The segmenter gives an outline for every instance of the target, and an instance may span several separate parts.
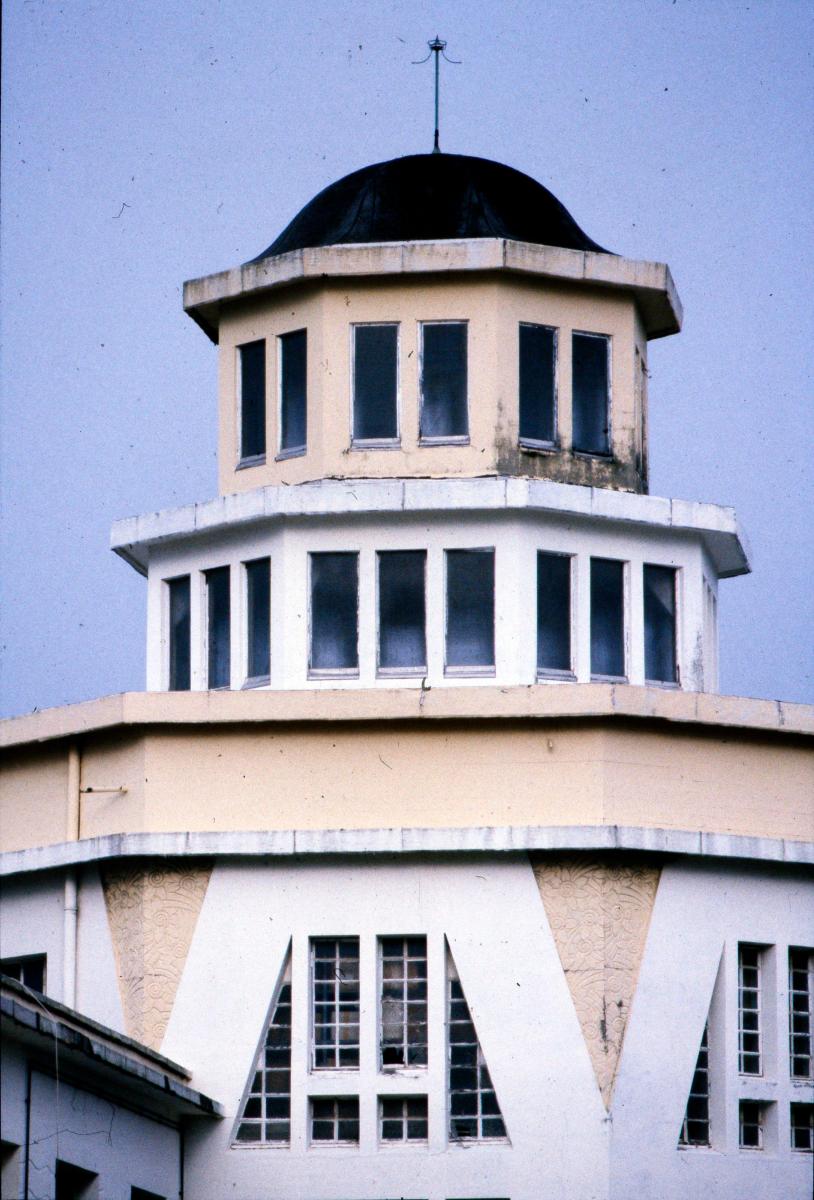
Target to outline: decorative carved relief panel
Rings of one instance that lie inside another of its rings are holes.
[[[157,1050],[161,1046],[211,872],[211,862],[192,861],[159,866],[133,860],[125,864],[117,864],[103,871],[103,890],[116,959],[119,984],[128,1035]]]
[[[532,856],[533,869],[605,1106],[609,1108],[623,1040],[660,875],[658,867],[618,858],[601,859],[594,855]]]

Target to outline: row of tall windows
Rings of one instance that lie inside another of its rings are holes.
[[[469,436],[468,389],[468,324],[464,321],[438,321],[419,324],[419,438],[422,443],[467,441]],[[351,443],[360,447],[393,446],[399,443],[399,324],[383,323],[352,325]],[[557,385],[558,329],[522,322],[518,328],[518,407],[520,443],[530,447],[553,447],[557,441]],[[571,336],[572,412],[572,445],[577,452],[600,456],[610,454],[610,336],[576,331]],[[307,447],[307,330],[301,329],[277,337],[279,392],[279,455],[283,457],[304,453]],[[266,456],[266,340],[262,339],[238,346],[240,461],[249,466]]]
[[[310,940],[309,1001],[309,1072],[359,1072],[361,1040],[366,1034],[360,996],[360,942],[358,937],[320,938]],[[426,935],[377,938],[377,1072],[386,1075],[406,1069],[411,1075],[428,1067],[428,964]],[[491,1078],[451,954],[447,950],[446,1053],[448,1136],[455,1141],[506,1140],[506,1129]],[[291,1135],[291,1047],[292,1007],[291,956],[289,951],[258,1055],[243,1099],[235,1135],[236,1143],[289,1144]],[[356,1144],[359,1140],[359,1095],[309,1097],[309,1136],[312,1143]],[[428,1133],[427,1095],[377,1096],[379,1137],[382,1142],[427,1142]]]
[[[495,548],[446,549],[445,554],[444,668],[447,674],[492,674],[495,669]],[[376,553],[377,669],[380,675],[406,676],[427,674],[426,550],[391,550]],[[358,674],[359,667],[359,555],[357,551],[314,552],[309,555],[309,673],[314,677]],[[540,676],[573,674],[573,555],[541,551],[537,552],[537,669]],[[593,557],[590,563],[590,612],[591,672],[596,678],[624,679],[626,674],[625,562]],[[643,571],[645,676],[649,682],[678,683],[676,568],[645,563]],[[231,672],[231,612],[230,567],[219,567],[205,571],[207,687],[229,687]],[[246,675],[249,683],[267,681],[270,673],[270,559],[262,558],[244,564],[246,585]],[[169,579],[169,686],[172,691],[190,688],[190,576]]]
[[[764,1041],[766,1009],[773,999],[766,994],[767,955],[771,947],[742,943],[738,947],[738,1072],[743,1077],[761,1078],[768,1074]],[[814,1080],[814,950],[801,947],[788,947],[788,1073],[792,1082],[807,1083]],[[709,1146],[711,1142],[710,1094],[711,1088],[709,1020],[704,1029],[679,1140],[681,1146]],[[763,1149],[776,1104],[773,1100],[742,1099],[739,1103],[739,1144],[742,1149]],[[814,1104],[800,1101],[790,1103],[790,1145],[793,1150],[814,1151]]]

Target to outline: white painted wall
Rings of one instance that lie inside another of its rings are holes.
[[[704,660],[714,634],[705,600],[704,575],[710,580],[710,565],[700,535],[662,525],[583,518],[539,510],[523,512],[396,513],[265,520],[231,533],[215,526],[200,535],[152,547],[148,576],[147,689],[162,690],[168,686],[167,607],[166,579],[191,574],[192,689],[206,688],[205,570],[227,565],[231,568],[232,688],[242,688],[246,675],[245,562],[258,557],[271,557],[271,689],[306,688],[421,686],[420,678],[376,678],[376,551],[419,548],[427,551],[427,686],[461,685],[462,677],[444,675],[445,549],[495,547],[496,557],[496,674],[464,679],[467,683],[530,684],[536,680],[536,551],[545,550],[574,555],[572,641],[574,677],[580,682],[590,681],[590,557],[608,557],[626,562],[626,616],[627,678],[631,684],[644,684],[643,563],[677,567],[679,680],[684,690],[710,690],[717,683],[714,670],[704,671]],[[308,679],[308,553],[329,550],[360,553],[360,670],[357,678]]]

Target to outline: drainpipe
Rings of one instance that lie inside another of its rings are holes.
[[[63,916],[63,1003],[72,1008],[76,1006],[76,970],[78,903],[78,867],[68,867],[65,874]],[[78,745],[71,743],[68,750],[66,821],[66,841],[78,841],[80,832],[80,757]]]

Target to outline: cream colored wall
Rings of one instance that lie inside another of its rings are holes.
[[[117,760],[113,735],[107,736],[105,756],[95,757],[92,745],[84,751],[83,779],[110,782],[107,771],[116,762],[129,792],[91,809],[83,795],[82,833],[86,837],[119,832],[431,827],[625,825],[807,840],[814,838],[811,798],[814,775],[811,756],[801,740],[684,730],[664,731],[657,725],[551,720],[539,721],[396,722],[226,726],[146,730],[139,739],[125,737]],[[37,824],[3,822],[3,850],[64,841],[64,790],[52,789]],[[15,796],[39,789],[42,773],[34,753],[16,765]],[[143,786],[143,808],[133,801]]]
[[[219,454],[221,494],[228,494],[269,484],[296,483],[325,477],[478,476],[498,473],[540,476],[576,483],[643,490],[636,465],[637,427],[635,408],[634,345],[646,346],[632,297],[600,287],[531,281],[520,276],[491,274],[464,278],[398,277],[398,281],[350,279],[292,286],[261,300],[236,302],[223,309],[220,325],[219,386],[220,433]],[[418,446],[419,322],[437,320],[468,321],[470,444]],[[394,322],[400,325],[399,370],[400,448],[372,450],[351,448],[351,326],[367,322]],[[561,451],[527,451],[518,449],[518,324],[521,320],[551,325],[559,330],[558,377],[558,426]],[[571,331],[606,333],[612,337],[611,410],[613,461],[571,454]],[[308,450],[304,456],[275,461],[279,438],[277,336],[303,327],[308,329]],[[264,464],[238,470],[237,346],[261,338],[267,341],[267,456]]]
[[[68,771],[68,750],[64,744],[20,749],[3,761],[0,779],[0,844],[3,850],[15,850],[46,842],[55,842],[65,839]]]

